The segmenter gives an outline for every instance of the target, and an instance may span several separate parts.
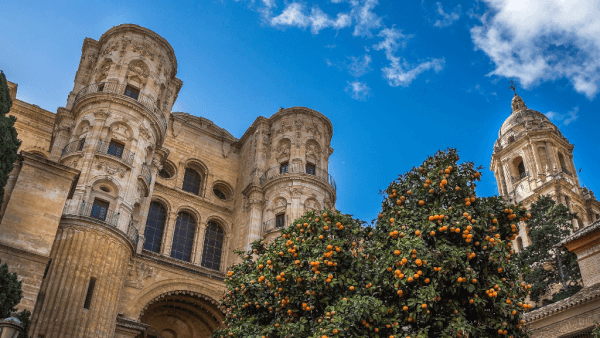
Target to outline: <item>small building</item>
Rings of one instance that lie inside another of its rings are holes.
[[[574,295],[568,298],[533,311],[525,315],[524,319],[527,326],[531,331],[531,338],[592,338],[592,330],[600,320],[600,220],[591,225],[578,230],[562,241],[558,245],[576,254],[584,285],[583,289]]]

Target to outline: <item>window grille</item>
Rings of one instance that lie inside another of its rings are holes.
[[[144,233],[145,239],[143,249],[158,253],[160,251],[164,230],[166,219],[166,210],[164,206],[160,203],[156,202],[151,202],[149,210],[146,225]]]
[[[316,167],[315,165],[311,163],[307,163],[306,166],[306,173],[312,175],[316,175]]]
[[[191,257],[196,225],[193,216],[185,212],[179,213],[176,221],[171,252],[171,257],[185,261],[191,261]]]
[[[289,163],[287,162],[285,162],[280,164],[280,174],[288,173]]]
[[[97,199],[95,199],[92,206],[92,211],[90,215],[93,218],[95,218],[99,220],[104,221],[106,220],[107,212],[109,207],[109,203],[105,201]]]
[[[123,153],[124,147],[124,145],[118,142],[112,141],[110,141],[108,149],[107,154],[120,158],[121,158]]]
[[[195,170],[190,168],[186,168],[184,175],[183,185],[182,186],[182,190],[192,193],[199,196],[201,181],[201,175]]]
[[[202,262],[202,266],[215,270],[220,270],[220,264],[222,252],[224,233],[220,225],[214,222],[209,222],[207,228],[205,232],[205,236],[203,248]]]
[[[277,228],[281,228],[285,226],[285,213],[281,213],[281,214],[276,215],[276,226]]]
[[[126,96],[128,96],[136,100],[138,99],[139,93],[140,92],[139,89],[133,87],[128,85],[129,86],[126,86],[124,94]]]

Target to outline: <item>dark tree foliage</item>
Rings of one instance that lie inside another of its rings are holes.
[[[21,281],[18,281],[16,273],[10,273],[6,264],[0,263],[0,319],[9,318],[12,312],[16,311],[15,307],[20,301],[22,297]],[[18,317],[24,325],[25,333],[21,334],[18,338],[26,338],[30,323],[30,318],[31,312],[24,310],[19,313]]]
[[[537,302],[556,284],[562,284],[562,290],[553,296],[552,300],[544,300],[548,304],[569,297],[581,289],[581,276],[576,255],[564,249],[557,248],[556,244],[571,234],[574,229],[572,221],[577,215],[573,213],[564,205],[556,202],[549,196],[538,196],[538,200],[533,203],[530,208],[531,217],[528,222],[528,234],[531,244],[519,254],[520,263],[527,268],[523,278],[528,283],[532,285],[530,297],[532,301]],[[551,264],[552,268],[547,271],[544,267],[548,268]]]
[[[13,170],[13,164],[17,159],[17,152],[20,142],[17,138],[17,133],[14,124],[16,120],[13,116],[5,116],[10,110],[12,103],[6,79],[4,73],[0,71],[0,206],[3,202],[4,192],[4,187],[7,182],[9,173]],[[9,274],[6,264],[0,264],[0,319],[9,317],[14,308],[20,301],[22,297],[21,282],[17,281],[16,274]],[[30,322],[29,318],[30,312],[26,310],[19,313],[19,317],[23,323],[27,332]],[[20,334],[20,338],[26,337],[26,334]]]
[[[9,112],[12,102],[9,93],[7,82],[4,73],[0,72],[0,205],[2,205],[4,194],[4,188],[7,182],[9,173],[13,170],[13,164],[17,159],[17,152],[20,142],[17,138],[17,133],[14,124],[16,120],[14,117],[5,115]]]
[[[226,327],[215,332],[212,337],[241,337],[264,338],[303,337],[323,338],[336,337],[411,338],[440,337],[524,337],[521,316],[530,307],[523,302],[530,286],[518,281],[522,270],[512,259],[511,239],[518,233],[518,222],[527,220],[527,211],[520,205],[510,205],[498,197],[480,198],[475,197],[475,181],[479,180],[480,174],[471,163],[456,164],[458,157],[455,150],[449,150],[428,158],[421,166],[401,176],[386,189],[382,210],[374,227],[365,225],[349,216],[327,210],[308,213],[281,231],[281,236],[270,243],[254,242],[252,252],[240,252],[243,262],[230,268],[226,280],[227,292],[222,302]]]

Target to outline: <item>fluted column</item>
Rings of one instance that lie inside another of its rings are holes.
[[[109,230],[88,227],[76,220],[63,220],[59,228],[53,250],[53,262],[43,283],[40,298],[34,310],[31,332],[33,337],[43,336],[45,338],[113,337],[120,293],[123,286],[124,276],[133,248],[126,239]],[[83,308],[91,277],[96,279],[89,309]]]

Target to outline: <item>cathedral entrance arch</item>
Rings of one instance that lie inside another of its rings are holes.
[[[216,329],[220,327],[223,319],[223,315],[219,310],[214,300],[194,291],[182,290],[178,291],[171,291],[160,295],[151,300],[144,308],[140,314],[139,321],[150,326],[145,333],[137,338],[208,338]]]

